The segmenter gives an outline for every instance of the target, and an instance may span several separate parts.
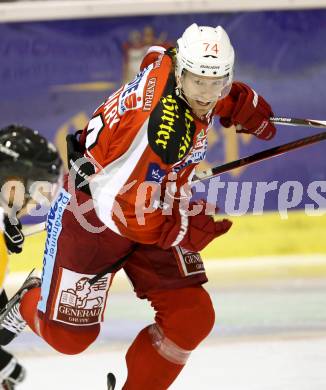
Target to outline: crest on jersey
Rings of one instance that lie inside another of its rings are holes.
[[[119,97],[118,110],[119,115],[122,116],[125,112],[129,110],[133,110],[139,108],[143,106],[143,102],[144,90],[147,78],[147,74],[150,72],[153,67],[153,64],[147,68],[137,74],[135,78],[130,82],[124,85],[123,89]]]
[[[186,277],[192,275],[201,273],[205,273],[205,269],[204,264],[199,253],[190,251],[185,249],[180,246],[173,247],[173,251],[178,262],[179,269],[182,275]]]
[[[103,314],[105,307],[106,299],[111,279],[111,274],[106,275],[93,284],[89,282],[94,275],[82,274],[74,272],[64,268],[60,268],[59,277],[57,282],[56,295],[54,301],[54,307],[51,311],[51,319],[71,325],[88,325],[98,323],[103,321]]]
[[[161,167],[156,163],[150,163],[146,174],[146,181],[155,182],[161,184],[163,180],[166,175],[166,170],[161,169]]]

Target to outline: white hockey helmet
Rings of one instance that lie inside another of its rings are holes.
[[[184,32],[181,38],[177,39],[176,72],[177,76],[181,77],[183,69],[185,69],[197,75],[215,77],[225,76],[228,74],[233,75],[234,55],[234,50],[227,34],[221,26],[214,27],[200,26],[193,22]]]
[[[220,25],[215,28],[206,26],[198,26],[195,22],[185,30],[181,38],[178,39],[176,48],[177,52],[176,57],[176,73],[177,87],[180,92],[181,96],[184,95],[188,98],[192,98],[196,100],[218,100],[223,98],[228,95],[231,89],[233,79],[234,51],[229,38],[224,29]],[[210,96],[203,99],[197,91],[192,90],[186,85],[184,77],[189,72],[184,72],[185,70],[190,72],[188,78],[196,76],[205,79],[205,77],[212,77],[219,81],[214,82],[214,89],[210,88]]]

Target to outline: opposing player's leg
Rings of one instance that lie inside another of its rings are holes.
[[[15,389],[15,386],[23,381],[25,377],[25,369],[21,366],[13,355],[7,351],[6,351],[0,347],[0,389],[8,390]],[[8,299],[4,289],[0,295],[0,308],[4,308],[8,302]]]
[[[156,312],[155,323],[145,328],[139,333],[129,349],[126,356],[128,375],[123,390],[134,390],[148,388],[152,390],[160,390],[167,389],[177,377],[185,365],[190,354],[209,333],[214,325],[215,316],[214,311],[209,295],[201,284],[207,281],[204,268],[199,254],[186,252],[179,248],[175,250],[165,251],[153,246],[144,246],[136,252],[124,267],[127,274],[131,280],[139,297],[148,299]]]
[[[9,390],[14,389],[16,385],[20,384],[25,378],[25,369],[20,365],[12,354],[0,348],[0,389],[4,388]]]
[[[40,278],[32,276],[33,270],[28,276],[21,287],[11,299],[7,303],[0,313],[0,345],[7,345],[25,328],[26,324],[25,320],[23,319],[19,310],[20,304],[23,297],[25,293],[34,288],[39,287],[41,283]]]

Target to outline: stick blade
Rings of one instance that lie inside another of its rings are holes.
[[[25,237],[27,237],[41,232],[45,230],[46,228],[46,222],[42,222],[37,224],[31,225],[24,225],[23,228],[23,233]]]
[[[114,390],[116,385],[116,378],[114,374],[112,373],[108,373],[107,376],[107,389],[110,390]]]

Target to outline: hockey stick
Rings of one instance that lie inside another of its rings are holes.
[[[27,237],[41,232],[45,230],[46,228],[46,222],[42,222],[37,224],[31,225],[24,225],[22,231],[24,236]]]
[[[293,126],[304,126],[313,127],[326,128],[326,121],[313,120],[309,119],[292,118],[282,117],[270,117],[269,121],[275,124],[279,124]]]
[[[215,167],[206,171],[197,172],[193,179],[192,184],[211,178],[215,176],[229,171],[234,169],[252,164],[266,159],[271,158],[290,151],[319,142],[326,139],[326,131],[321,133],[302,138],[295,141],[274,147],[240,159]]]
[[[114,390],[116,385],[116,379],[113,373],[108,373],[107,376],[107,389],[110,390]]]
[[[192,184],[194,184],[200,181],[211,178],[215,176],[229,171],[234,169],[252,164],[299,148],[313,144],[326,139],[326,132],[323,132],[310,136],[285,144],[269,149],[254,154],[213,168],[206,171],[197,172],[193,179]],[[288,125],[299,125],[302,123],[307,126],[326,127],[326,122],[305,120],[304,119],[286,118],[270,118],[275,123],[280,123]],[[41,232],[46,229],[46,222],[32,225],[25,225],[23,228],[23,233],[25,237],[27,237]]]
[[[128,259],[132,253],[136,250],[137,246],[134,246],[127,254],[122,257],[105,269],[99,273],[89,280],[90,285],[92,285],[94,284],[100,279],[107,274],[110,273],[118,271],[122,266]]]

